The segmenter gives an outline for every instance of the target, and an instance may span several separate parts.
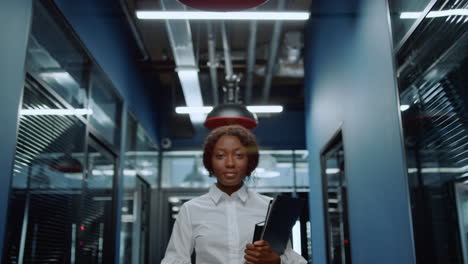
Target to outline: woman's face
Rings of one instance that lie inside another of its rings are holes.
[[[212,162],[213,173],[217,178],[219,188],[227,193],[231,193],[232,188],[240,187],[246,175],[248,163],[248,158],[246,148],[241,143],[239,139],[235,136],[223,135],[217,142],[213,149]]]

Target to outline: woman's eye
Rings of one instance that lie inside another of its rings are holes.
[[[220,159],[224,158],[224,154],[216,154],[216,158]]]
[[[240,159],[244,158],[244,154],[240,153],[237,153],[236,156],[236,158]]]

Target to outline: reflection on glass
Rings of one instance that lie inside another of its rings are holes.
[[[115,167],[112,160],[100,153],[95,151],[94,149],[90,149],[94,152],[89,151],[88,153],[89,161],[89,165],[91,169],[89,172],[89,176],[87,182],[88,188],[99,189],[112,189],[113,184],[113,180],[115,173]]]
[[[468,25],[466,16],[458,13],[460,9],[466,9],[468,1],[437,1],[428,14],[421,22],[396,55],[396,61],[402,122],[408,170],[408,175],[417,263],[468,263],[466,257],[463,261],[463,239],[460,239],[462,219],[457,217],[453,186],[459,179],[468,175],[468,95],[467,91],[468,75]],[[395,1],[389,1],[390,6]]]
[[[124,179],[123,184],[123,201],[121,211],[122,215],[121,222],[121,228],[120,263],[145,263],[148,256],[148,242],[149,215],[150,211],[148,207],[150,205],[149,198],[149,191],[151,187],[157,185],[159,153],[144,130],[129,113],[127,121],[125,155],[125,166],[123,174]]]
[[[259,164],[253,175],[253,179],[248,184],[252,187],[308,187],[309,178],[308,173],[308,165],[307,158],[309,153],[305,150],[279,150],[277,151],[260,151],[260,157]]]
[[[210,187],[215,181],[215,177],[209,177],[209,174],[203,166],[202,155],[202,151],[176,151],[174,152],[163,152],[162,170],[162,182],[161,184],[163,188],[174,187],[182,187],[205,188]]]
[[[47,11],[38,1],[34,1],[34,14],[32,24],[32,31],[30,36],[27,54],[26,68],[28,72],[46,83],[73,107],[80,108],[86,107],[88,80],[88,73],[90,69],[90,59],[80,47],[78,43],[69,32],[63,29],[59,20]]]
[[[118,145],[121,111],[121,103],[119,97],[113,92],[114,88],[106,78],[98,71],[94,71],[91,78],[92,87],[91,92],[90,107],[93,113],[90,117],[90,122],[93,127],[98,130],[101,134],[105,135],[110,144]]]
[[[76,263],[112,263],[114,258],[115,239],[114,196],[115,158],[112,154],[105,150],[93,139],[89,138],[88,153],[88,161],[87,176],[80,200],[77,234],[76,236],[78,247],[76,251]]]
[[[32,263],[39,259],[48,259],[52,263],[69,263],[74,246],[72,242],[73,230],[72,225],[77,216],[75,208],[77,207],[83,182],[84,142],[85,126],[74,116],[50,115],[21,115],[20,121],[8,213],[7,231],[4,242],[5,249],[1,263]],[[29,110],[47,107],[64,109],[43,90],[31,85],[28,77],[24,91],[22,109]]]
[[[435,1],[431,0],[419,0],[413,1],[397,0],[389,1],[390,14],[392,26],[393,40],[395,47],[402,40],[405,35],[416,22],[418,18],[423,17],[423,11],[430,5]]]

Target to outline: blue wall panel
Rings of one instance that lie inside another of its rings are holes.
[[[306,149],[305,138],[304,113],[296,111],[285,111],[280,114],[271,114],[271,116],[259,118],[259,125],[252,131],[257,138],[258,143],[261,149]],[[201,124],[197,124],[194,128],[194,137],[185,139],[181,138],[175,139],[172,140],[172,146],[171,150],[196,149],[201,150],[203,146],[206,137],[210,131]],[[166,135],[170,131],[164,131]],[[169,129],[167,126],[165,129]]]
[[[313,15],[307,28],[306,39],[306,134],[310,160],[310,206],[312,230],[313,263],[325,263],[326,256],[319,152],[331,137],[342,122],[348,192],[349,218],[352,262],[362,264],[385,263],[415,263],[414,256],[408,188],[401,139],[398,104],[390,33],[385,1],[366,0],[360,1],[332,0],[313,1],[312,8]]]
[[[149,77],[139,69],[137,61],[138,56],[135,42],[129,31],[127,23],[123,14],[120,8],[119,1],[105,0],[88,0],[78,1],[56,0],[57,5],[88,50],[111,80],[128,104],[129,108],[140,122],[155,142],[157,142],[158,137],[156,102],[149,100],[155,97],[153,89],[157,89],[157,87],[150,87],[151,82]]]
[[[24,85],[24,65],[31,19],[32,5],[32,0],[6,0],[0,2],[0,30],[2,37],[0,44],[0,90],[1,94],[0,99],[0,104],[1,108],[0,115],[1,126],[0,131],[0,235],[0,252],[3,252],[3,240],[5,232],[8,202],[16,143],[19,111],[20,107],[21,97]]]

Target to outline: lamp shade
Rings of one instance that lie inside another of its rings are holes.
[[[212,130],[220,126],[233,125],[237,124],[242,126],[250,130],[256,128],[258,123],[256,115],[248,110],[244,105],[238,104],[221,104],[214,107],[212,111],[208,115],[204,124],[208,129]]]
[[[256,7],[266,2],[268,0],[178,0],[182,3],[192,8],[201,10],[212,11],[237,11]]]

